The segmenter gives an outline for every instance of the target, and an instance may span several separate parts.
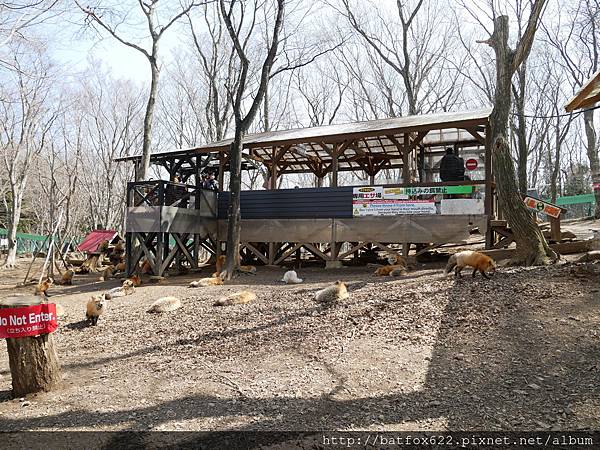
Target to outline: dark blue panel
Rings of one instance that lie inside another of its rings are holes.
[[[242,219],[297,218],[352,218],[352,187],[340,187],[338,188],[321,188],[249,191],[241,191],[241,211]],[[226,218],[229,198],[229,192],[220,192],[218,198],[218,218]]]

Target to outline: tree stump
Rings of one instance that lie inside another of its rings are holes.
[[[37,336],[29,336],[17,338],[6,338],[12,382],[12,397],[20,397],[32,393],[51,390],[61,379],[61,372],[52,334],[44,334]],[[37,296],[18,296],[0,300],[0,308],[12,308],[30,306],[41,304],[43,299]]]

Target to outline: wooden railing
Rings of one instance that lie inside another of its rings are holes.
[[[191,209],[200,209],[203,203],[216,204],[216,198],[217,194],[215,191],[203,189],[197,186],[160,180],[153,180],[151,181],[129,182],[127,185],[127,206],[131,207],[144,206],[166,206]],[[202,202],[203,198],[209,202]]]

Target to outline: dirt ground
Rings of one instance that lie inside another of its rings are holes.
[[[145,284],[130,296],[113,299],[96,327],[83,326],[85,304],[90,295],[117,286],[119,281],[96,282],[98,275],[76,276],[74,287],[53,287],[51,300],[66,307],[55,336],[64,379],[57,390],[20,399],[10,399],[11,382],[5,341],[0,342],[0,429],[5,430],[328,430],[463,430],[600,429],[600,264],[563,263],[545,268],[501,268],[491,281],[467,276],[458,281],[442,276],[440,263],[419,267],[404,277],[383,279],[371,276],[372,270],[364,267],[327,270],[312,267],[299,271],[304,284],[287,286],[280,282],[284,269],[258,267],[258,275],[240,277],[229,285],[192,289],[186,284],[211,272],[170,278],[163,284]],[[338,279],[357,283],[348,300],[326,308],[313,301],[315,290]],[[217,297],[245,287],[259,294],[255,303],[225,307],[211,306]],[[145,312],[156,298],[171,294],[182,299],[183,308],[159,316]],[[19,269],[4,274],[0,297],[33,290],[13,288],[27,266],[23,259]]]

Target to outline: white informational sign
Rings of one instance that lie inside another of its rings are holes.
[[[440,212],[444,215],[475,215],[484,214],[484,199],[442,199],[441,202]]]
[[[436,206],[434,201],[420,200],[353,200],[353,216],[357,217],[368,216],[382,216],[436,214]]]
[[[8,247],[8,238],[0,238],[0,247],[5,248],[3,247]]]
[[[437,209],[434,200],[409,200],[409,197],[404,188],[385,188],[381,186],[375,186],[371,187],[357,187],[353,188],[353,217],[372,216],[416,215],[429,214],[437,214]]]

